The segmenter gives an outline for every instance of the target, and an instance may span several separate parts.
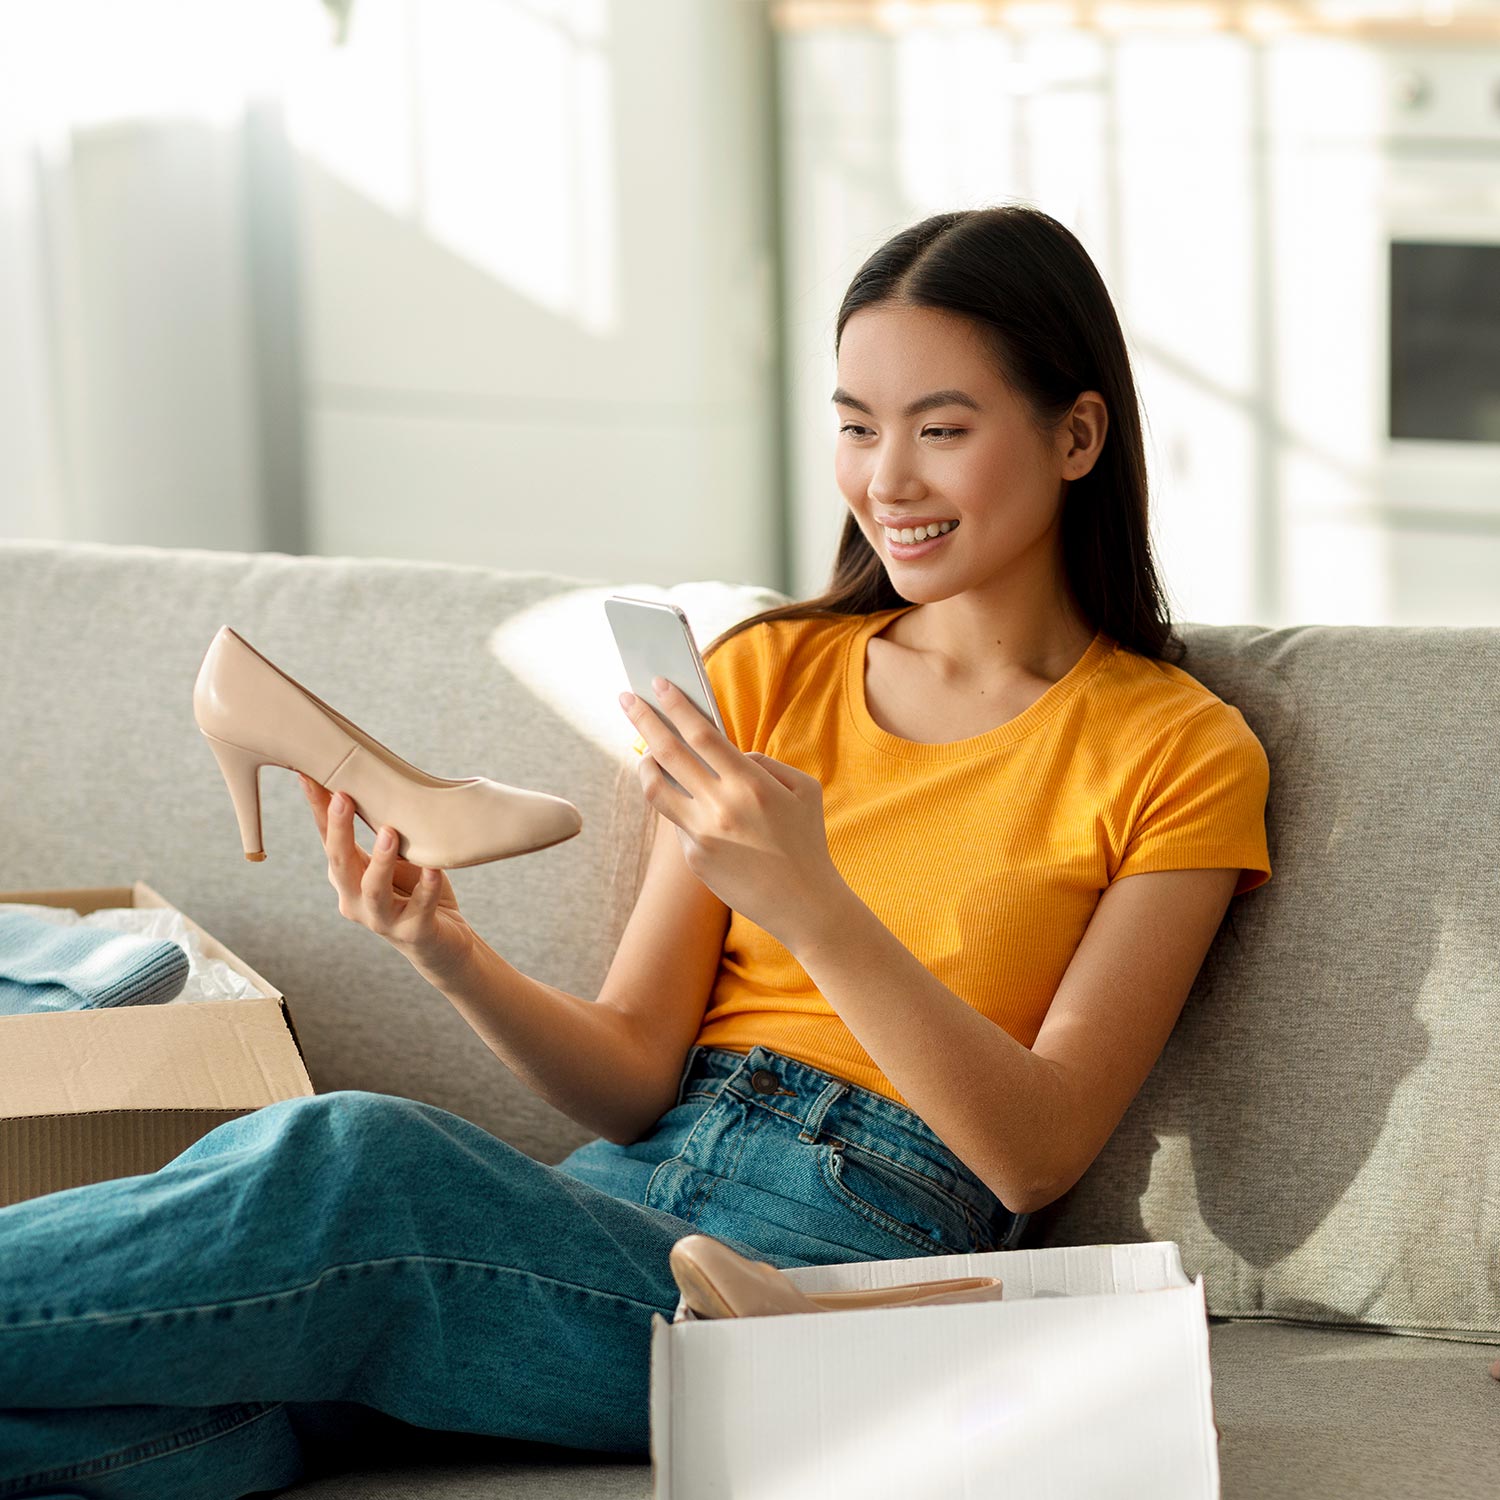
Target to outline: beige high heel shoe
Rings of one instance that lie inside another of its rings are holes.
[[[211,642],[193,686],[194,717],[218,763],[234,805],[246,859],[264,861],[258,775],[261,765],[276,765],[302,773],[329,790],[346,792],[356,812],[372,830],[388,825],[398,830],[397,854],[416,865],[444,869],[467,867],[540,850],[576,835],[583,828],[580,811],[564,798],[476,777],[455,781],[429,775],[402,759],[283,672],[225,624]]]
[[[669,1252],[670,1267],[687,1309],[696,1317],[704,1319],[906,1306],[924,1306],[962,1302],[1001,1300],[1003,1287],[999,1277],[973,1277],[911,1283],[890,1288],[805,1294],[769,1263],[750,1260],[708,1235],[689,1235],[675,1242]]]

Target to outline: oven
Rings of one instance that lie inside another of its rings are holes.
[[[1285,617],[1391,623],[1500,624],[1500,48],[1407,43],[1357,46],[1345,43],[1271,50],[1263,167],[1269,214],[1267,408]]]
[[[1421,506],[1435,500],[1457,509],[1500,518],[1500,110],[1496,108],[1494,152],[1473,157],[1394,154],[1390,160],[1382,240],[1384,263],[1381,310],[1384,339],[1384,398],[1380,415],[1384,450],[1384,494],[1388,505]]]

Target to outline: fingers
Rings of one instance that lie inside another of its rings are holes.
[[[701,726],[707,725],[708,733],[718,738],[717,730],[700,715],[685,730],[676,720],[687,717],[678,705],[691,703],[670,684],[658,707],[632,695],[621,694],[622,707],[648,748],[649,756],[643,753],[641,765],[644,769],[650,760],[672,777],[689,797],[697,798],[706,785],[706,780],[717,781],[723,778],[717,765],[718,753],[708,745]]]
[[[440,871],[424,868],[416,880],[400,917],[403,936],[414,936],[425,932],[437,906],[441,883]]]
[[[664,679],[652,679],[657,684],[655,711],[683,736],[679,742],[703,763],[715,779],[721,779],[734,763],[730,752],[736,750],[718,729],[676,685]]]
[[[298,777],[313,813],[315,823],[322,838],[326,841],[327,833],[327,809],[329,795],[324,788],[313,782],[300,771]]]
[[[379,832],[360,884],[361,892],[377,928],[389,927],[396,915],[392,876],[397,859],[395,831],[385,826]]]
[[[304,777],[303,782],[327,853],[329,881],[338,893],[340,914],[358,921],[360,912],[362,877],[365,869],[363,853],[358,847],[353,832],[353,803],[346,793],[331,793]]]
[[[437,870],[424,880],[425,871],[400,857],[397,831],[387,826],[378,831],[374,848],[367,858],[354,837],[354,804],[346,793],[332,793],[298,772],[328,854],[330,882],[338,892],[340,914],[382,933],[397,926],[423,928],[439,899],[442,881]],[[398,889],[397,874],[402,872],[402,884]]]

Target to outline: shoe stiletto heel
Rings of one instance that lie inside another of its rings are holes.
[[[479,777],[454,780],[431,775],[401,758],[289,676],[226,625],[217,632],[200,666],[193,692],[194,718],[216,758],[233,803],[247,860],[265,860],[258,775],[261,766],[273,765],[299,772],[329,791],[348,794],[358,816],[372,829],[388,825],[398,831],[397,854],[413,864],[438,869],[461,868],[537,851],[575,836],[582,828],[581,812],[564,798]]]
[[[253,753],[203,732],[228,788],[237,818],[246,860],[260,862],[266,858],[263,850],[258,775],[263,760]]]

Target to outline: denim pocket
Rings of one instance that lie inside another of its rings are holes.
[[[911,1167],[906,1167],[886,1156],[840,1139],[817,1146],[823,1177],[829,1189],[842,1204],[888,1234],[902,1246],[933,1255],[969,1253],[989,1249],[988,1237],[967,1205],[949,1191]]]

